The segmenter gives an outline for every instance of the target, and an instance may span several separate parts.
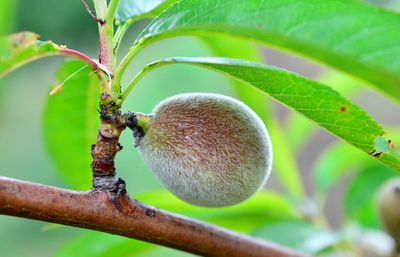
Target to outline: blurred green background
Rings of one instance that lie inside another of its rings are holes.
[[[0,175],[50,185],[71,188],[58,176],[54,165],[47,154],[42,135],[42,115],[45,102],[50,86],[55,85],[54,73],[65,58],[51,57],[28,65],[11,74],[0,82],[0,140],[1,144],[0,157]],[[57,43],[64,44],[71,48],[79,50],[95,58],[98,50],[97,26],[87,13],[79,0],[61,1],[26,0],[22,1],[0,1],[0,32],[5,33],[26,30],[33,31],[41,35],[42,40],[50,39]],[[186,92],[213,92],[236,96],[225,77],[205,70],[186,66],[174,66],[158,70],[143,79],[130,95],[128,103],[124,106],[124,110],[133,110],[148,113],[161,100],[174,94]],[[19,257],[52,256],[68,242],[82,235],[86,235],[87,230],[62,226],[56,226],[41,222],[5,216],[0,216],[0,248],[2,257]],[[132,139],[130,133],[123,133],[121,142],[125,149],[119,153],[116,161],[118,173],[127,183],[129,192],[134,195],[161,189],[160,183],[139,158],[138,153],[131,145]],[[129,75],[133,76],[143,65],[158,58],[170,56],[207,56],[211,54],[201,42],[193,38],[180,37],[151,45],[135,60],[135,64],[130,68]],[[310,140],[302,148],[296,156],[308,194],[312,194],[310,170],[323,147],[334,143],[336,139],[317,128]],[[354,100],[361,105],[380,122],[389,126],[397,126],[400,122],[398,115],[400,110],[382,97],[368,90],[364,90]],[[260,48],[269,64],[280,66],[313,78],[319,77],[326,69],[298,58],[269,49]],[[343,194],[343,187],[338,186],[330,195],[330,200],[337,203],[328,207],[329,220],[335,227],[341,223],[341,214],[338,202]],[[120,52],[124,53],[137,34],[148,23],[144,21],[135,25],[126,36]],[[276,103],[276,111],[281,121],[285,121],[289,112]],[[282,189],[273,176],[268,183],[268,187],[278,191]],[[99,240],[121,240],[116,237],[109,237],[96,232],[91,232],[99,235]],[[398,6],[397,1],[379,1],[391,7]],[[160,252],[158,256],[166,256],[164,252]],[[157,252],[153,252],[151,256],[157,256]],[[94,243],[93,247],[102,247]],[[173,256],[179,256],[175,251]]]

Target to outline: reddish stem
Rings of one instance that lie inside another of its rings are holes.
[[[88,64],[94,71],[99,70],[104,70],[99,67],[99,66],[97,62],[96,62],[88,56],[78,51],[66,48],[65,49],[61,49],[58,51],[61,55],[73,57],[81,60]],[[105,72],[107,73],[106,70]]]

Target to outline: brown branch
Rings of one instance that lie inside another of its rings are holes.
[[[116,195],[107,191],[101,191],[79,192],[6,178],[0,176],[0,214],[16,216],[101,231],[175,248],[201,255],[210,256],[228,256],[232,257],[239,256],[273,256],[277,257],[300,256],[304,255],[274,244],[237,234],[230,231],[186,218],[149,207],[129,198],[125,193]]]

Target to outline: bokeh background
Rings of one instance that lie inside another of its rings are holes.
[[[46,151],[42,133],[42,115],[45,102],[50,86],[55,85],[54,73],[65,58],[51,57],[28,65],[14,72],[0,81],[0,175],[55,186],[70,188],[56,172],[56,168]],[[41,35],[41,39],[46,40],[50,39],[57,43],[63,44],[86,53],[92,57],[97,57],[98,51],[97,26],[86,12],[79,0],[61,1],[28,0],[22,1],[13,0],[0,2],[0,33],[14,32],[24,30],[33,31]],[[186,92],[212,92],[235,96],[228,80],[222,76],[206,70],[185,66],[174,66],[157,70],[142,80],[131,95],[124,109],[145,112],[149,112],[161,100],[174,94]],[[66,244],[83,234],[86,230],[63,226],[55,226],[47,223],[5,216],[0,216],[0,249],[2,257],[23,257],[52,256]],[[134,195],[162,188],[155,176],[147,169],[132,146],[130,133],[123,133],[122,144],[126,147],[117,157],[118,174],[126,180],[129,192]],[[189,37],[180,37],[151,45],[136,59],[128,74],[132,76],[146,63],[159,58],[169,56],[209,56],[210,52],[200,41]],[[315,129],[311,138],[302,148],[296,157],[308,195],[314,193],[311,184],[312,176],[311,172],[319,153],[337,140],[333,137],[320,129]],[[382,124],[392,127],[400,125],[400,109],[383,97],[367,89],[354,96],[354,101],[362,106]],[[294,56],[260,46],[259,48],[267,62],[315,79],[327,72],[327,68]],[[341,222],[341,211],[339,202],[346,182],[346,178],[330,192],[331,205],[325,210],[333,226],[339,226]],[[147,20],[134,25],[126,36],[120,52],[124,53],[139,31],[145,27]],[[286,121],[289,112],[285,107],[275,104],[276,112],[283,125]],[[400,6],[398,1],[375,1],[374,3],[396,10]],[[269,189],[278,191],[282,190],[276,179],[272,176],[267,185]]]

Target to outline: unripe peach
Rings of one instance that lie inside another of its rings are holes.
[[[272,151],[269,135],[262,121],[251,109],[233,98],[215,94],[192,93],[178,95],[168,98],[154,108],[152,115],[137,114],[138,125],[143,128],[141,133],[135,133],[136,143],[145,162],[157,175],[165,187],[178,197],[194,205],[217,207],[232,205],[243,201],[248,198],[263,186],[270,172],[272,160]]]

